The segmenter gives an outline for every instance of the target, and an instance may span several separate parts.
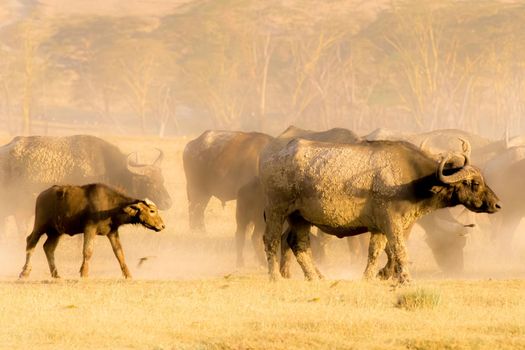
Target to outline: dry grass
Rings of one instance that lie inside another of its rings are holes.
[[[394,290],[389,283],[367,283],[360,281],[364,262],[351,262],[344,241],[335,240],[331,243],[329,260],[320,268],[329,280],[315,283],[303,282],[296,265],[293,280],[270,284],[263,267],[257,266],[252,252],[247,248],[247,268],[236,270],[233,242],[235,204],[229,202],[224,210],[218,201],[211,201],[207,217],[208,235],[196,235],[188,231],[184,177],[181,165],[181,151],[188,139],[141,139],[129,137],[109,137],[126,152],[158,146],[166,152],[165,173],[167,186],[175,201],[174,207],[163,214],[168,229],[158,234],[138,228],[125,228],[122,233],[124,250],[135,280],[130,282],[121,280],[119,268],[106,239],[97,239],[90,280],[81,282],[77,277],[81,259],[79,242],[74,238],[64,237],[57,251],[57,266],[64,280],[57,282],[50,281],[41,242],[37,247],[30,281],[20,283],[16,279],[24,260],[22,238],[10,233],[8,243],[0,246],[0,349],[294,349],[317,348],[350,349],[524,349],[525,344],[525,271],[522,246],[518,245],[518,262],[495,263],[480,251],[481,244],[467,243],[467,280],[444,280],[435,265],[427,247],[417,234],[411,238],[409,249],[415,286]],[[398,298],[403,295],[417,306],[409,310],[398,307]],[[152,256],[140,268],[136,265],[143,256]],[[153,151],[143,155],[144,159],[156,156]],[[473,258],[483,255],[483,264]],[[431,301],[439,295],[439,304]],[[423,296],[411,292],[424,291]]]
[[[422,288],[418,288],[411,291],[404,291],[400,294],[398,296],[396,305],[401,308],[411,311],[422,309],[432,309],[437,307],[441,302],[441,296],[438,291],[424,289]]]
[[[141,281],[131,282],[108,280],[45,282],[5,282],[0,284],[0,296],[2,303],[0,318],[0,348],[18,349],[37,348],[100,349],[290,349],[323,348],[454,349],[465,348],[488,349],[521,349],[525,347],[525,281],[473,281],[465,282],[443,281],[420,281],[418,285],[440,291],[442,302],[434,308],[408,311],[396,307],[396,291],[392,291],[388,284],[353,281],[329,281],[314,283],[294,280],[273,284],[268,284],[266,276],[250,274],[191,281]]]

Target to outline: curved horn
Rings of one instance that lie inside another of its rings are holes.
[[[441,161],[438,168],[437,174],[440,181],[446,184],[456,183],[468,178],[470,173],[467,167],[470,162],[469,157],[465,154],[465,165],[459,170],[455,173],[450,175],[444,175],[443,172],[445,165],[451,158],[452,154],[447,154]]]
[[[472,149],[469,141],[463,138],[459,137],[458,138],[461,142],[462,143],[463,155],[465,157],[465,161],[464,166],[466,166],[470,165],[470,157]]]
[[[138,156],[137,152],[133,152],[129,154],[128,155],[126,161],[126,166],[129,171],[136,174],[143,175],[145,174],[146,168],[149,165],[142,164],[138,164]],[[135,155],[135,160],[130,159],[130,158],[134,153]]]
[[[463,153],[466,155],[470,156],[472,151],[471,145],[469,141],[463,138],[459,137],[458,138],[462,144]]]
[[[427,146],[426,148],[428,142],[430,138],[428,137],[426,137],[420,144],[419,148],[426,153],[430,153],[429,149],[427,149]]]
[[[469,166],[471,162],[470,159],[470,155],[468,154],[464,154],[465,160],[464,167]]]
[[[127,164],[130,165],[137,166],[138,164],[138,154],[135,150],[135,152],[132,152],[127,155],[126,160]],[[134,161],[129,158],[134,155],[135,155],[135,159]]]
[[[160,166],[164,157],[164,153],[161,149],[157,148],[155,148],[159,153],[159,155],[155,161],[154,160],[153,165]]]

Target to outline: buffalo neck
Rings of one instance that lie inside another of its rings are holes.
[[[455,199],[455,195],[454,186],[442,183],[435,177],[434,183],[429,183],[429,186],[425,190],[427,197],[422,199],[418,206],[422,216],[438,209],[455,206],[459,203]]]

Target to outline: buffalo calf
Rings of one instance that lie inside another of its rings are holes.
[[[133,199],[103,184],[90,184],[82,186],[54,186],[40,193],[36,201],[34,229],[27,238],[26,261],[19,278],[25,278],[29,276],[31,269],[30,259],[36,245],[43,234],[48,235],[43,247],[47,258],[52,278],[59,278],[54,259],[54,253],[60,237],[65,233],[71,236],[84,233],[83,256],[83,262],[80,271],[81,277],[88,277],[89,262],[93,252],[94,240],[96,235],[107,235],[125,278],[132,278],[125,261],[119,237],[118,229],[121,225],[130,224],[139,224],[156,232],[166,228],[160,216],[154,203],[148,200]]]

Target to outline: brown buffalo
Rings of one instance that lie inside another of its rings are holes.
[[[183,154],[183,163],[187,184],[187,192],[189,211],[189,223],[192,230],[205,231],[204,216],[205,209],[211,197],[214,196],[224,203],[228,201],[236,199],[238,190],[257,175],[259,154],[262,149],[274,138],[263,133],[251,132],[219,131],[207,131],[187,144]]]
[[[47,239],[43,246],[48,262],[51,275],[54,279],[59,277],[54,260],[54,253],[60,238],[63,234],[74,235],[84,233],[83,256],[83,261],[80,271],[81,277],[88,277],[89,262],[93,253],[94,240],[97,235],[107,236],[110,242],[125,278],[131,278],[130,272],[125,262],[118,231],[120,226],[128,224],[138,224],[155,231],[159,231],[166,228],[155,206],[151,201],[131,198],[102,184],[90,184],[82,186],[54,186],[42,192],[38,197],[36,203],[34,228],[31,234],[27,237],[26,261],[19,278],[25,278],[29,276],[31,269],[30,259],[36,245],[43,234],[47,234]]]

